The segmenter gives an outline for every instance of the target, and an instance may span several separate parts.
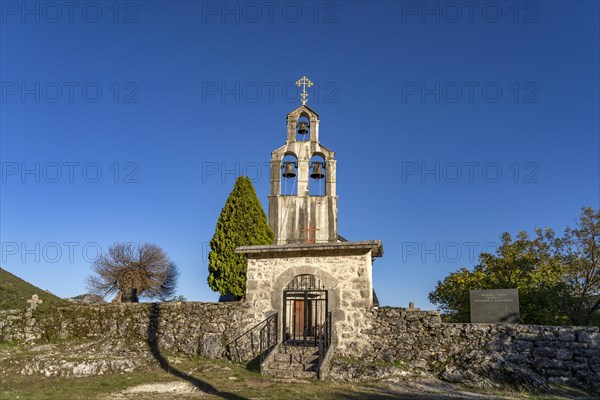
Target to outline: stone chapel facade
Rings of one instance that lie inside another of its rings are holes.
[[[286,144],[272,152],[270,167],[270,188],[268,212],[269,223],[275,234],[274,245],[241,247],[235,250],[247,256],[247,303],[257,314],[257,318],[265,318],[277,313],[279,345],[314,345],[317,333],[326,320],[331,323],[331,343],[338,353],[367,351],[368,342],[362,332],[371,327],[367,315],[374,305],[372,278],[373,258],[383,256],[382,242],[378,240],[350,242],[338,235],[338,199],[336,191],[336,154],[319,143],[319,115],[304,104],[287,115]]]

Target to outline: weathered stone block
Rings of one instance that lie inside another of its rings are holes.
[[[600,333],[596,332],[581,331],[578,333],[578,337],[579,341],[586,343],[600,343]]]
[[[560,348],[565,346],[565,344],[566,343],[555,340],[547,341],[549,340],[539,340],[533,343],[536,345],[534,346],[539,347],[556,348]]]
[[[428,365],[426,361],[424,360],[419,359],[417,360],[412,361],[408,364],[412,367],[418,369],[428,369]]]
[[[600,350],[594,349],[585,349],[587,350],[582,350],[582,355],[586,357],[596,359],[600,359]]]
[[[550,369],[546,370],[546,375],[553,377],[571,377],[572,375],[572,371],[568,370],[560,369]]]
[[[517,333],[516,339],[520,341],[535,341],[539,339],[539,335],[534,333],[519,333],[518,335]]]
[[[534,359],[534,365],[539,368],[551,368],[556,366],[560,364],[560,361],[545,357],[537,357],[537,355]]]
[[[392,363],[396,361],[396,357],[394,356],[394,352],[392,348],[385,348],[387,349],[383,349],[381,353],[381,358],[383,361]]]
[[[422,350],[418,352],[417,358],[426,360],[430,358],[431,356],[431,352],[427,350]]]
[[[587,343],[573,342],[571,342],[567,344],[567,348],[575,350],[576,349],[585,349],[589,348],[589,344]]]
[[[498,341],[492,341],[485,346],[486,349],[490,351],[501,351],[504,347],[503,343],[502,343]],[[532,342],[528,342],[522,341],[524,342],[518,342],[518,343],[522,343],[521,350],[523,350],[531,347],[526,347],[530,344],[532,348],[533,347],[533,343]],[[517,349],[519,349],[519,345],[517,344]]]
[[[531,341],[521,340],[517,340],[519,341],[515,342],[515,347],[517,351],[522,351],[531,349],[534,347],[534,343]]]
[[[586,379],[590,377],[592,373],[589,369],[579,369],[575,371],[575,376],[580,379]]]
[[[559,340],[562,341],[574,341],[575,339],[575,334],[572,329],[565,328],[561,328],[559,331]]]
[[[544,331],[542,334],[542,339],[546,341],[549,341],[556,340],[557,337],[555,333],[551,331]]]
[[[509,353],[504,356],[505,360],[512,363],[517,364],[529,364],[533,363],[533,357],[530,353],[524,352],[522,353]]]
[[[223,356],[224,350],[223,344],[219,335],[210,334],[203,336],[201,343],[201,348],[200,355],[211,358],[219,358]]]
[[[384,345],[381,341],[374,341],[373,340],[372,345],[375,349],[381,349],[385,346]]]
[[[572,359],[573,355],[573,352],[569,350],[562,348],[563,349],[558,349],[556,353],[556,357],[560,360],[564,361]]]
[[[532,351],[536,356],[540,356],[544,357],[553,358],[556,356],[556,350],[551,348],[545,347],[534,347]]]

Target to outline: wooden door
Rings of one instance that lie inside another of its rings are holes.
[[[314,336],[316,332],[315,331],[315,324],[313,320],[312,300],[295,300],[294,305],[294,336],[299,339],[305,336]]]
[[[304,310],[305,300],[294,300],[294,336],[297,338],[301,338],[304,336],[305,318],[305,308]]]

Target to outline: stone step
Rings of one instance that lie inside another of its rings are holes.
[[[290,354],[294,356],[298,356],[317,355],[318,357],[318,347],[307,347],[285,346],[280,346],[278,352],[282,354]]]
[[[277,369],[265,368],[262,372],[267,375],[282,378],[290,379],[294,378],[301,379],[316,379],[317,375],[315,371],[299,371],[293,370]]]
[[[319,359],[318,355],[306,355],[308,356],[304,356],[294,357],[292,360],[293,363],[300,363],[305,364],[318,363],[318,359]]]
[[[274,354],[274,360],[280,362],[286,362],[306,364],[317,363],[318,361],[318,347],[287,346],[284,345],[279,347],[278,352]]]
[[[267,369],[274,370],[303,371],[304,369],[302,364],[289,363],[281,362],[271,362],[264,367]]]
[[[295,356],[288,354],[275,353],[273,356],[274,361],[280,362],[295,363],[300,363],[307,364],[314,363],[318,362],[318,355]]]
[[[284,344],[279,347],[279,351],[291,352],[298,353],[306,354],[307,353],[318,353],[318,347],[316,346],[298,346],[286,345]]]
[[[292,356],[290,354],[280,353],[275,353],[273,356],[274,361],[279,362],[284,362],[291,363],[292,359],[291,360]]]
[[[262,370],[264,374],[276,377],[292,379],[294,378],[301,379],[315,379],[318,366],[318,347],[314,346],[292,346],[280,345],[269,362],[263,365]]]
[[[277,362],[275,361],[270,363],[265,366],[268,369],[282,370],[299,371],[316,371],[318,367],[318,364],[314,363],[302,364],[304,363],[295,363]]]

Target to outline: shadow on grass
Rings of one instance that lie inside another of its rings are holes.
[[[437,394],[433,393],[399,393],[392,390],[378,389],[373,389],[373,391],[367,390],[354,392],[346,391],[342,391],[338,393],[334,393],[327,396],[328,399],[333,400],[351,399],[356,400],[390,400],[394,399],[399,400],[461,400],[476,400],[489,399],[493,398],[475,394],[471,395],[446,394],[442,393]]]
[[[260,356],[257,356],[250,361],[245,364],[245,367],[248,371],[260,373]]]
[[[163,370],[176,377],[184,380],[190,383],[203,392],[229,400],[247,400],[245,398],[232,393],[220,391],[209,383],[185,373],[174,368],[170,365],[167,359],[163,357],[158,346],[157,337],[157,332],[160,321],[160,303],[153,303],[147,331],[147,343],[153,356]]]
[[[557,388],[548,392],[525,392],[508,390],[505,392],[491,393],[474,389],[472,391],[467,387],[455,386],[457,387],[448,386],[438,387],[437,390],[431,387],[429,392],[421,388],[403,388],[401,384],[396,390],[393,384],[384,384],[387,386],[375,387],[358,387],[356,391],[349,391],[345,389],[341,389],[338,393],[327,394],[327,398],[333,400],[351,399],[366,400],[389,400],[393,399],[408,400],[419,400],[423,399],[434,400],[495,400],[518,399],[576,400],[586,400],[599,399],[598,395],[590,392],[585,392],[574,388],[561,389]]]

